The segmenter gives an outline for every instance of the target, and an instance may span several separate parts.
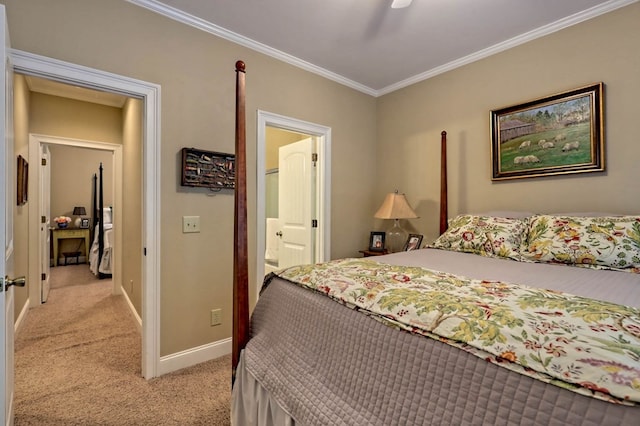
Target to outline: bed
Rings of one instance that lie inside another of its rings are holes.
[[[92,273],[100,278],[107,278],[112,276],[113,244],[114,238],[112,218],[112,207],[104,207],[103,178],[103,166],[100,162],[98,173],[93,175],[92,188],[93,199],[92,204],[92,212],[93,224],[92,243],[89,256],[90,269]]]
[[[238,425],[297,425],[531,424],[638,425],[640,409],[640,217],[607,215],[508,213],[462,214],[446,220],[446,170],[442,182],[441,235],[429,248],[363,259],[339,259],[317,265],[301,265],[268,275],[249,323],[246,272],[246,186],[236,184],[236,251],[234,255],[234,306],[232,422]],[[244,64],[237,67],[236,161],[244,162]],[[237,175],[244,174],[243,165],[237,164]],[[442,134],[444,164],[446,134]]]

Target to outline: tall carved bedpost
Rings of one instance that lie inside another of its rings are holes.
[[[241,61],[236,61],[236,118],[235,141],[236,164],[235,177],[235,203],[234,226],[234,254],[233,307],[232,364],[232,384],[233,384],[241,350],[244,348],[249,338],[249,315],[248,280],[247,214],[246,165],[245,98],[245,63]]]
[[[441,135],[441,180],[440,203],[440,236],[447,230],[448,224],[447,222],[448,218],[448,212],[447,181],[447,166],[446,143],[446,138],[447,132],[442,130]]]

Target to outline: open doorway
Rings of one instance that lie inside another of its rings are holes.
[[[115,93],[141,100],[142,105],[140,109],[142,146],[138,170],[142,184],[140,201],[141,221],[137,232],[141,233],[141,245],[143,249],[141,255],[141,304],[142,350],[141,369],[143,377],[150,379],[159,375],[160,354],[159,341],[159,292],[160,260],[159,245],[161,233],[160,225],[160,185],[158,181],[160,174],[159,147],[160,87],[154,84],[121,76],[20,51],[12,50],[11,57],[16,72],[25,75],[34,76],[108,93]],[[37,247],[37,234],[34,242],[30,235],[29,246]]]
[[[258,110],[257,179],[257,290],[259,290],[265,274],[273,270],[295,264],[327,261],[330,256],[330,163],[331,129],[326,127]]]
[[[30,306],[36,306],[47,301],[50,275],[56,267],[70,261],[63,254],[71,252],[78,254],[73,263],[85,263],[96,274],[95,241],[95,214],[92,203],[97,195],[92,187],[94,178],[98,175],[100,165],[105,173],[105,204],[110,212],[108,224],[110,246],[120,248],[112,251],[111,270],[111,294],[121,294],[123,268],[130,276],[132,268],[137,276],[140,272],[139,260],[128,258],[127,265],[123,265],[123,253],[132,240],[123,241],[121,221],[123,216],[122,177],[122,145],[118,144],[31,134],[29,143],[30,163],[41,165],[33,170],[31,194],[38,194],[39,203],[33,203],[30,210],[29,228],[39,233],[39,260],[35,261],[35,250],[30,260],[30,276],[41,277],[40,282],[31,281],[29,289]],[[67,217],[72,220],[61,230],[54,220],[55,218]],[[82,218],[86,221],[83,227]]]

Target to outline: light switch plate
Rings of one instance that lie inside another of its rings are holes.
[[[200,232],[200,216],[183,216],[182,225],[182,233],[196,233]]]

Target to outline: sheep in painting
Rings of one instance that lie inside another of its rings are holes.
[[[564,134],[559,134],[555,136],[555,141],[558,142],[565,140],[566,140],[566,135]]]
[[[563,152],[567,152],[573,150],[578,150],[579,148],[579,141],[575,141],[571,142],[565,143],[562,149]]]
[[[518,156],[514,158],[514,164],[517,165],[531,163],[537,163],[541,161],[534,155],[528,155],[526,156]]]
[[[522,149],[530,147],[531,143],[531,141],[529,140],[522,142],[519,147],[519,149]]]
[[[546,142],[540,146],[544,149],[548,149],[556,147],[555,146],[554,142],[549,141],[551,142]]]
[[[547,142],[546,139],[542,139],[538,141],[538,146],[541,147]]]

